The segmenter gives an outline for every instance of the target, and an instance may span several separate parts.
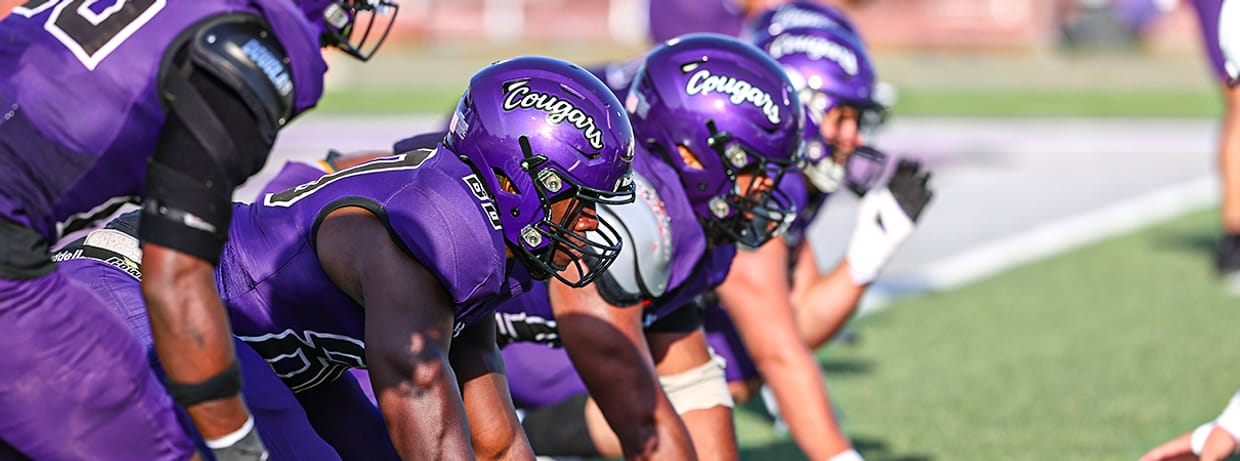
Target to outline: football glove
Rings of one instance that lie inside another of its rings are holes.
[[[923,211],[933,196],[928,184],[930,172],[922,170],[920,162],[901,159],[886,187],[871,190],[862,197],[856,226],[847,250],[846,257],[850,265],[849,272],[855,283],[863,286],[873,281],[897,249],[912,233]]]

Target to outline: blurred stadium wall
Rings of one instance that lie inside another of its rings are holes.
[[[935,51],[1032,50],[1061,43],[1065,32],[1081,26],[1094,29],[1112,28],[1119,33],[1130,33],[1148,50],[1196,50],[1197,38],[1196,22],[1187,2],[1174,0],[874,0],[850,11],[873,48]],[[568,41],[638,45],[646,40],[645,22],[647,0],[400,0],[401,12],[393,37],[398,41],[510,43],[514,41],[554,42]]]
[[[1031,50],[1061,44],[1074,28],[1097,29],[1113,28],[1120,33],[1130,33],[1145,50],[1194,50],[1198,46],[1196,24],[1187,2],[1178,0],[872,0],[849,10],[875,50],[896,49],[934,51],[961,50]],[[401,10],[391,38],[397,44],[475,43],[510,44],[517,42],[566,42],[641,46],[646,41],[646,0],[398,0]],[[24,1],[0,0],[0,18]],[[99,1],[101,7],[111,2]]]

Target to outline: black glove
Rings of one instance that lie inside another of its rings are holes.
[[[920,161],[901,159],[888,184],[888,188],[903,211],[913,222],[917,222],[922,212],[933,196],[933,192],[927,185],[932,173],[923,169]]]

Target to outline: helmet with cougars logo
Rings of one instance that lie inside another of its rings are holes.
[[[689,34],[669,41],[649,53],[636,76],[625,104],[637,135],[643,145],[678,170],[687,195],[711,241],[733,241],[755,247],[778,234],[795,215],[795,205],[777,188],[779,180],[788,172],[800,169],[803,162],[802,143],[802,107],[792,86],[778,64],[755,46],[719,34]]]
[[[393,0],[300,0],[299,4],[311,22],[320,28],[320,39],[322,46],[333,46],[362,61],[368,61],[383,42],[390,31],[398,11],[398,6]]]
[[[817,188],[825,192],[833,192],[845,183],[847,170],[876,171],[870,165],[853,165],[864,162],[885,162],[885,156],[872,149],[859,149],[849,156],[845,165],[838,164],[830,142],[823,137],[821,126],[825,115],[837,107],[846,106],[856,110],[858,129],[865,134],[871,132],[886,118],[885,106],[874,101],[875,72],[864,46],[849,31],[839,28],[804,27],[787,29],[756,43],[782,65],[805,106],[805,147],[808,161],[806,173]],[[877,177],[873,176],[856,185],[854,180],[848,181],[855,190],[867,189]]]
[[[741,35],[752,42],[756,43],[791,28],[810,27],[821,28],[840,28],[856,35],[857,30],[844,13],[832,7],[811,1],[805,0],[799,0],[778,5],[768,9],[746,23]]]
[[[471,165],[495,201],[504,237],[513,254],[519,258],[536,278],[544,279],[553,275],[569,285],[583,286],[605,270],[618,255],[622,242],[614,228],[594,214],[595,203],[626,203],[634,200],[631,167],[634,145],[633,130],[618,100],[600,80],[576,65],[553,58],[529,56],[499,61],[474,74],[452,117],[444,145]],[[582,221],[598,224],[586,236],[579,227]],[[565,270],[571,265],[576,273]]]

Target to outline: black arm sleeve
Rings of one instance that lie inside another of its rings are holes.
[[[227,15],[208,19],[190,28],[165,59],[160,74],[159,88],[168,115],[159,137],[155,153],[148,164],[140,236],[143,241],[155,243],[215,263],[227,238],[232,209],[231,198],[233,189],[263,167],[275,138],[275,133],[287,118],[291,105],[292,85],[285,67],[270,67],[276,63],[283,65],[283,51],[261,19],[248,15]]]

